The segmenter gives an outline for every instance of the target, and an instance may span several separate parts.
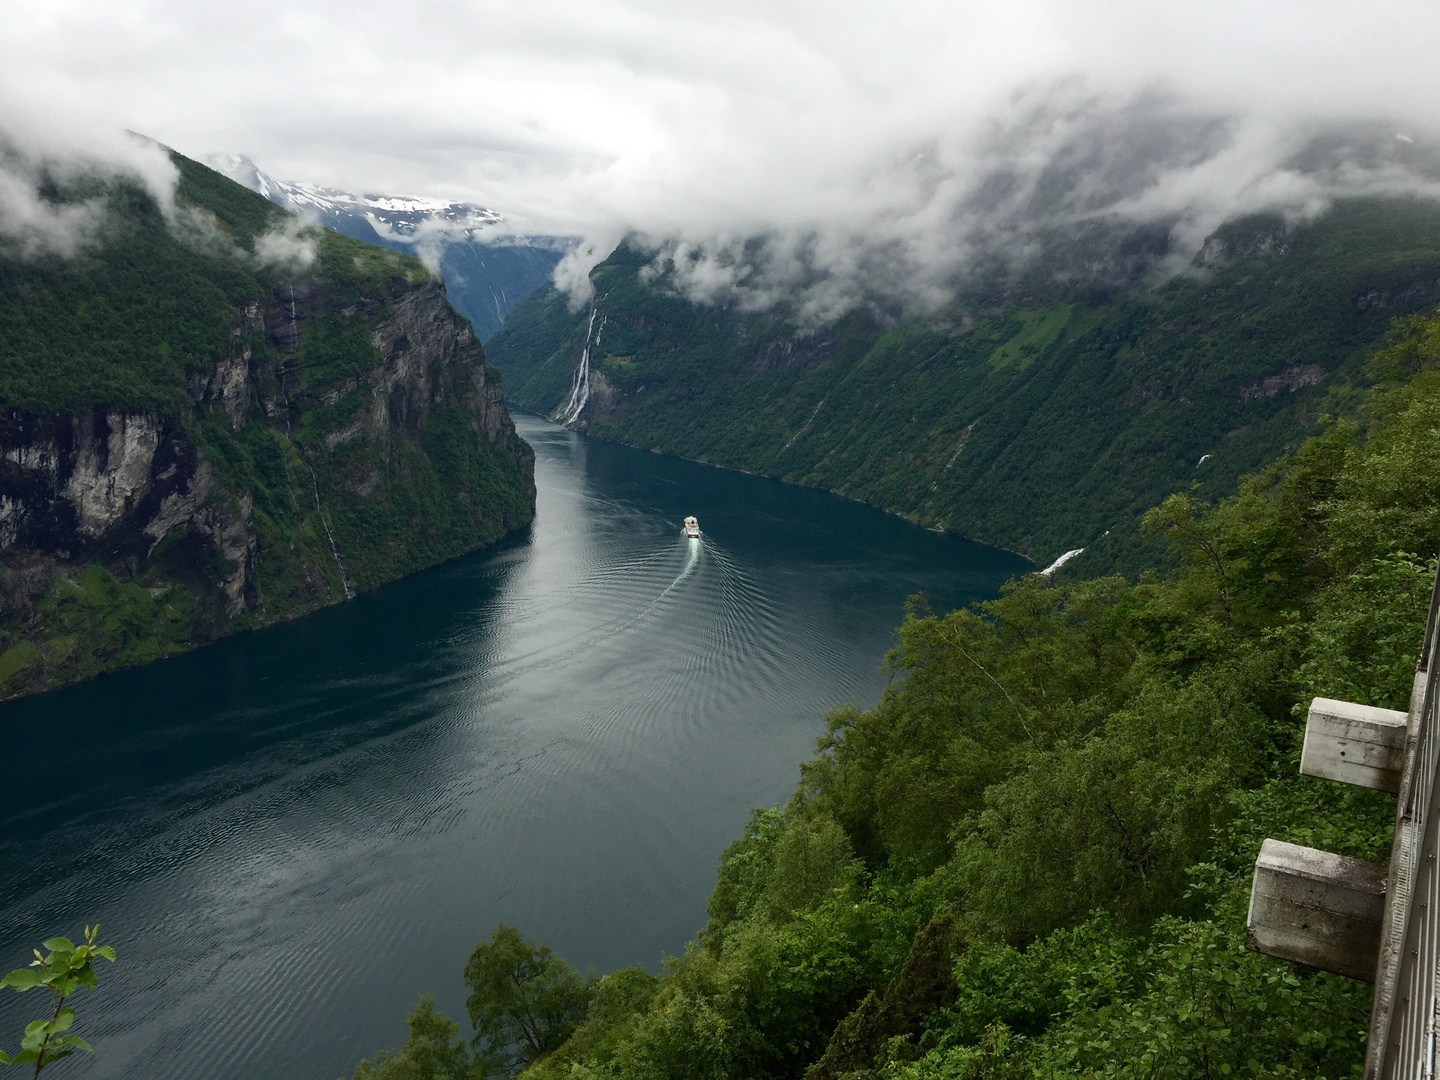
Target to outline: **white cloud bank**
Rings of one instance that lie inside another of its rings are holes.
[[[1440,66],[1432,61],[1440,10],[1433,0],[1168,0],[847,3],[650,0],[536,0],[526,3],[241,2],[206,6],[174,0],[5,2],[0,50],[0,110],[22,99],[145,132],[193,155],[243,149],[276,174],[344,187],[471,201],[501,209],[519,229],[588,238],[560,269],[560,280],[582,290],[587,263],[636,230],[674,256],[691,295],[759,304],[801,279],[817,318],[846,306],[865,288],[898,291],[921,302],[942,299],[958,268],[1034,250],[1037,222],[1080,229],[1103,218],[1162,223],[1179,246],[1191,245],[1231,213],[1264,207],[1309,214],[1339,194],[1377,190],[1431,190],[1423,152],[1440,129]],[[739,259],[746,238],[769,237],[760,259]]]

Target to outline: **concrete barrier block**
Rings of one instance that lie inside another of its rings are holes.
[[[1384,911],[1387,870],[1385,866],[1266,838],[1257,860],[1247,923],[1247,948],[1372,983],[1375,977]]]
[[[1403,764],[1408,716],[1403,712],[1316,697],[1309,710],[1300,771],[1304,775],[1336,780],[1373,789],[1398,792]]]

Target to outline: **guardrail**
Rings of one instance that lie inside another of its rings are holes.
[[[1438,572],[1408,713],[1319,698],[1311,705],[1301,765],[1301,773],[1398,793],[1394,839],[1388,867],[1266,839],[1256,866],[1247,927],[1247,946],[1262,952],[1375,983],[1367,1049],[1365,1080],[1433,1080],[1436,1065],[1437,970],[1440,966],[1440,817],[1440,722],[1440,639],[1440,576]]]

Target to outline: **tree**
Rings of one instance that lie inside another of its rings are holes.
[[[28,967],[12,970],[0,982],[0,987],[9,987],[21,993],[42,986],[50,991],[53,1007],[50,1019],[38,1019],[26,1025],[20,1051],[12,1056],[0,1051],[0,1065],[34,1063],[33,1076],[38,1076],[44,1067],[79,1050],[92,1051],[92,1046],[79,1036],[67,1034],[75,1019],[74,1009],[65,1006],[65,1001],[80,987],[94,989],[99,982],[92,963],[97,956],[114,962],[115,954],[113,947],[95,945],[99,927],[85,927],[83,944],[77,946],[67,938],[57,937],[42,943],[48,954],[35,950],[35,959]]]
[[[471,1056],[463,1042],[451,1043],[460,1030],[457,1025],[436,1009],[433,995],[423,995],[408,1019],[410,1035],[406,1043],[399,1051],[381,1051],[371,1060],[362,1060],[357,1067],[353,1080],[484,1080],[489,1074],[481,1057]]]
[[[478,943],[464,970],[464,983],[471,991],[465,1006],[476,1031],[475,1041],[492,1067],[511,1069],[527,1065],[560,1046],[584,1018],[591,986],[574,968],[547,948],[523,939],[517,928],[501,923],[488,943]]]

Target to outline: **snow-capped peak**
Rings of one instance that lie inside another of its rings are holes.
[[[379,231],[410,237],[421,231],[463,235],[472,238],[487,230],[497,230],[503,223],[503,217],[493,210],[459,202],[448,202],[416,197],[353,193],[346,190],[299,182],[281,181],[261,170],[245,154],[216,154],[207,161],[211,167],[305,219],[320,222],[329,215],[353,215],[366,218]]]

